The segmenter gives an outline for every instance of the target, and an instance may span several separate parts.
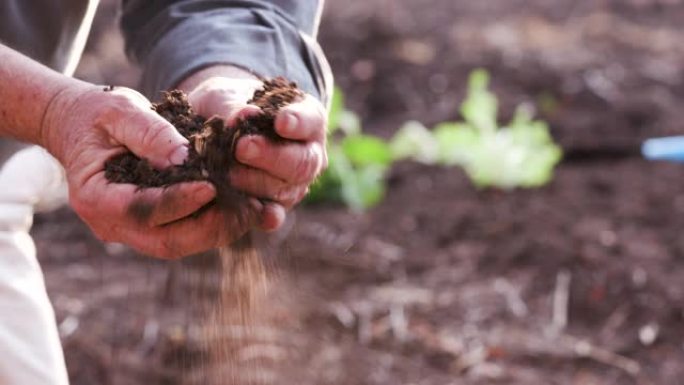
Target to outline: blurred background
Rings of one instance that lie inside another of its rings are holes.
[[[430,126],[457,119],[471,69],[487,68],[501,105],[501,118],[508,121],[519,102],[533,103],[566,154],[552,182],[543,188],[507,191],[475,189],[462,170],[401,161],[389,170],[387,194],[379,205],[361,214],[339,205],[323,204],[299,208],[288,230],[271,238],[272,296],[268,302],[269,325],[260,325],[259,340],[240,349],[239,360],[265,362],[246,383],[363,385],[534,384],[679,384],[684,376],[684,239],[679,235],[684,223],[684,166],[642,161],[637,148],[646,137],[684,133],[684,2],[679,0],[500,0],[474,1],[432,0],[330,0],[326,8],[319,38],[350,109],[360,115],[364,130],[387,139],[408,119]],[[142,258],[121,245],[101,245],[69,209],[39,216],[33,232],[57,317],[73,384],[201,384],[193,372],[201,367],[204,354],[193,325],[202,324],[198,301],[187,288],[199,281],[207,264],[192,261],[174,264]],[[117,1],[104,0],[77,76],[97,83],[135,86],[140,72],[126,60],[116,23]]]

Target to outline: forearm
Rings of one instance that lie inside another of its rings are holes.
[[[83,82],[70,78],[58,73],[5,46],[0,44],[0,97],[0,137],[10,137],[22,141],[45,146],[42,131],[42,122],[51,100],[61,91],[69,88],[83,86]]]

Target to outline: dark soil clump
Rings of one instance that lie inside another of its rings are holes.
[[[263,111],[263,115],[252,116],[242,120],[238,121],[236,129],[242,135],[256,134],[264,136],[276,142],[283,139],[276,134],[274,128],[275,118],[280,108],[302,98],[304,94],[298,89],[296,84],[280,77],[272,80],[265,80],[263,88],[255,92],[252,99],[248,103],[258,106]]]

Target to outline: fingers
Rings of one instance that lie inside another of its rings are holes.
[[[295,184],[310,183],[320,172],[324,167],[325,155],[321,142],[298,142],[276,143],[269,142],[265,137],[252,135],[241,138],[237,144],[236,153],[237,160],[246,165],[263,170],[274,177],[282,179],[287,182]]]
[[[278,213],[272,214],[267,213],[263,204],[254,199],[236,208],[237,212],[223,212],[217,209],[208,209],[198,216],[189,215],[203,207],[214,198],[215,192],[212,186],[204,182],[197,182],[182,184],[165,189],[157,188],[138,191],[136,186],[123,184],[107,184],[102,173],[92,177],[87,185],[72,196],[72,204],[77,212],[92,229],[97,236],[104,241],[124,242],[146,254],[163,258],[175,258],[192,254],[228,244],[244,234],[248,230],[265,222],[262,218],[265,214],[270,227],[278,225]]]
[[[307,193],[308,185],[306,184],[291,185],[260,170],[240,165],[233,167],[230,174],[230,182],[233,187],[242,192],[252,196],[271,201],[276,202],[288,209],[300,202]]]
[[[160,188],[146,189],[138,191],[133,201],[128,207],[127,213],[140,223],[150,226],[160,226],[173,222],[191,215],[196,212],[209,203],[215,198],[216,194],[215,188],[209,182],[191,182],[173,185],[167,188]]]
[[[119,218],[123,216],[139,225],[156,226],[172,222],[189,216],[213,200],[216,194],[214,187],[209,182],[191,182],[174,185],[167,188],[152,188],[140,189],[136,186],[128,184],[109,184],[104,177],[104,171],[92,177],[83,188],[72,196],[72,205],[81,216],[92,218],[97,222],[101,218]]]
[[[269,232],[274,231],[280,228],[285,222],[287,213],[285,208],[283,206],[276,203],[269,203],[264,206],[262,213],[260,226],[259,226],[261,230]]]
[[[141,95],[129,89],[111,91],[113,96],[121,95],[119,100],[115,99],[114,103],[118,103],[118,107],[112,110],[117,112],[103,117],[106,122],[105,126],[111,126],[109,134],[117,141],[122,144],[139,157],[148,159],[152,165],[158,168],[166,168],[173,165],[182,164],[188,155],[187,140],[168,122],[150,109],[151,103]]]
[[[259,221],[259,213],[253,210],[247,216],[249,223],[243,224],[237,222],[234,216],[223,213],[215,209],[206,212],[198,218],[188,218],[165,226],[149,228],[143,231],[127,228],[121,230],[120,235],[126,238],[128,243],[137,250],[148,255],[165,259],[174,259],[194,254],[227,245],[243,235]]]
[[[310,95],[302,101],[291,105],[283,109],[276,118],[275,127],[278,135],[290,140],[283,143],[273,143],[260,136],[249,136],[241,138],[237,145],[236,154],[237,160],[247,167],[235,167],[230,176],[232,185],[238,189],[251,195],[273,201],[274,205],[265,209],[261,229],[268,230],[275,229],[282,225],[286,211],[301,201],[308,191],[308,186],[327,165],[327,156],[325,152],[326,118],[327,114],[321,103]]]
[[[183,163],[188,155],[188,142],[172,125],[162,118],[151,112],[137,115],[128,123],[130,128],[127,133],[127,139],[124,143],[132,152],[142,158],[148,159],[153,166],[159,168],[165,168],[175,165],[179,165]]]
[[[281,110],[276,118],[275,125],[276,132],[283,138],[300,141],[318,141],[324,143],[326,134],[327,114],[325,108],[320,101],[309,94],[302,101],[287,106]]]

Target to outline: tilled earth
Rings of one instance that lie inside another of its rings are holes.
[[[237,356],[247,365],[257,359],[262,365],[258,378],[246,372],[243,383],[314,384],[679,384],[684,376],[684,242],[679,234],[684,224],[684,166],[646,162],[638,157],[638,145],[644,137],[682,132],[684,34],[679,25],[684,14],[684,3],[678,0],[580,1],[563,3],[540,1],[354,0],[328,3],[320,38],[352,109],[361,113],[368,131],[387,137],[406,119],[417,119],[428,125],[455,118],[468,70],[482,65],[494,74],[494,89],[503,97],[502,114],[508,117],[519,101],[536,103],[568,155],[551,184],[541,189],[509,192],[476,191],[460,171],[402,162],[391,171],[387,200],[365,214],[354,214],[333,205],[300,208],[286,230],[268,240],[266,255],[273,272],[272,298],[264,307],[268,317],[250,333],[252,340]],[[121,245],[100,245],[68,209],[38,217],[34,232],[63,338],[73,384],[201,384],[206,343],[198,329],[215,293],[217,280],[210,255],[172,264],[139,257]],[[91,78],[121,76],[120,67],[91,71],[100,54],[92,48],[80,73]],[[225,337],[245,335],[240,328],[225,325]],[[101,41],[117,42],[106,33]]]

